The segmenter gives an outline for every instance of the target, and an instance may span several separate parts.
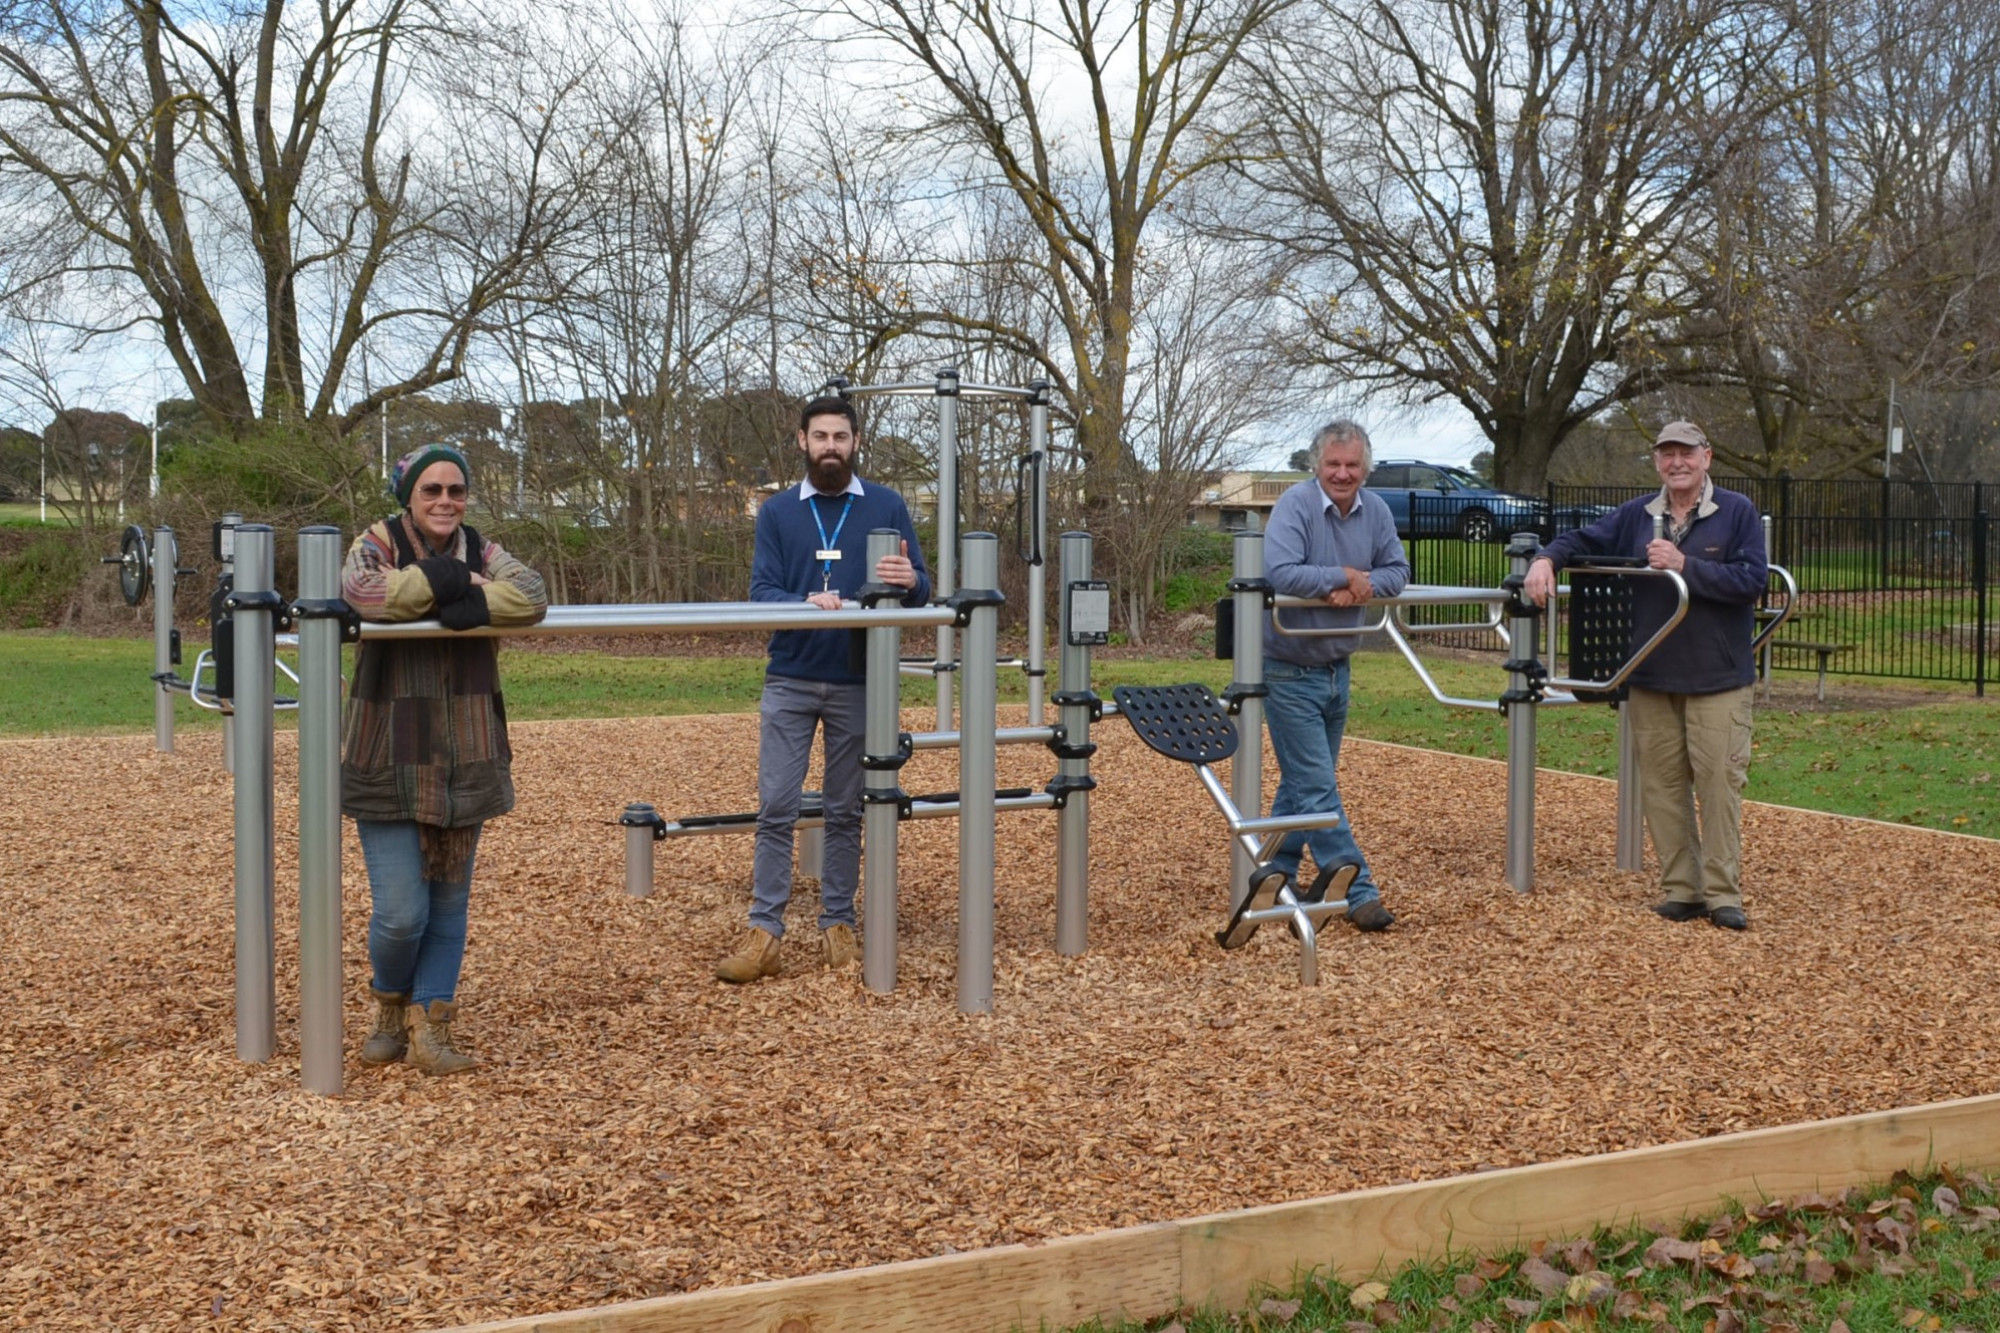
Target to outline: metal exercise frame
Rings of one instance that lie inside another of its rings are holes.
[[[1533,890],[1537,705],[1578,703],[1569,693],[1545,694],[1545,688],[1616,688],[1686,615],[1687,591],[1684,580],[1672,571],[1603,566],[1573,566],[1582,573],[1665,578],[1676,588],[1677,608],[1662,629],[1633,651],[1610,682],[1581,682],[1550,676],[1536,654],[1538,618],[1544,613],[1522,593],[1528,567],[1540,549],[1534,534],[1517,534],[1507,547],[1511,570],[1502,589],[1410,585],[1395,597],[1372,599],[1367,606],[1380,614],[1355,626],[1310,629],[1286,624],[1281,613],[1288,608],[1319,608],[1324,602],[1268,593],[1270,623],[1279,634],[1297,637],[1362,636],[1380,631],[1394,643],[1437,701],[1448,706],[1506,712],[1508,720],[1506,878],[1510,886],[1523,893]],[[1508,689],[1499,700],[1462,699],[1445,694],[1423,666],[1409,641],[1410,635],[1435,632],[1463,632],[1469,628],[1495,629],[1510,646]],[[1481,605],[1493,608],[1484,626],[1412,624],[1407,615],[1411,607]],[[1262,633],[1238,633],[1236,647],[1238,679],[1245,679],[1245,655],[1254,654],[1261,679]],[[1257,545],[1257,568],[1262,569],[1262,534],[1248,534]],[[1258,625],[1256,617],[1244,617],[1239,607],[1237,625]]]
[[[958,408],[961,398],[998,398],[1026,402],[1030,416],[1030,450],[1018,460],[1017,515],[1023,498],[1027,501],[1027,519],[1021,524],[1024,544],[1020,554],[1029,569],[1026,611],[1028,657],[1000,664],[1025,668],[1030,727],[1042,727],[1044,720],[1047,519],[1048,505],[1047,466],[1050,386],[1041,379],[1021,387],[962,383],[957,368],[944,368],[932,383],[912,382],[858,386],[836,375],[821,390],[844,398],[933,396],[937,402],[939,437],[937,463],[938,548],[933,595],[943,602],[958,590],[958,573],[954,558],[959,537],[957,457],[958,453]],[[937,689],[937,731],[953,730],[953,677],[960,669],[953,625],[938,628],[935,660],[913,668],[919,674],[934,675]]]
[[[1017,787],[993,792],[995,811],[1058,810],[1058,952],[1078,956],[1087,948],[1087,889],[1089,758],[1095,748],[1088,735],[1102,705],[1090,689],[1091,649],[1073,633],[1072,594],[1091,581],[1093,540],[1088,532],[1068,532],[1061,537],[1061,601],[1059,619],[1064,641],[1055,704],[1064,711],[1057,725],[975,728],[988,745],[1045,745],[1057,759],[1057,775],[1041,792]],[[900,628],[870,628],[866,672],[864,843],[869,850],[863,886],[870,904],[895,902],[895,825],[901,821],[959,817],[966,801],[962,791],[917,796],[901,791],[894,775],[912,753],[930,750],[964,749],[966,730],[899,732]],[[655,880],[655,841],[755,832],[757,813],[667,819],[648,801],[627,804],[618,821],[626,830],[626,889],[633,897],[651,894]],[[864,983],[884,993],[896,985],[894,913],[878,926],[871,911],[870,927],[864,934]],[[817,874],[806,833],[817,843],[824,812],[808,803],[794,826],[799,833],[797,861],[802,873]],[[871,533],[868,560],[872,563],[896,550],[896,534],[886,529]],[[896,599],[899,588],[863,589],[868,605]],[[974,596],[960,589],[955,600]]]
[[[950,604],[916,608],[860,604],[829,612],[803,604],[734,603],[553,607],[538,625],[451,631],[433,621],[364,624],[339,597],[340,534],[323,526],[300,531],[300,597],[287,607],[271,586],[272,532],[251,524],[237,531],[237,585],[229,600],[246,660],[261,660],[281,619],[300,624],[300,945],[302,1070],[307,1090],[334,1095],[341,1091],[339,726],[341,642],[450,637],[540,637],[615,632],[762,632],[784,629],[860,629],[869,631],[868,805],[864,823],[870,873],[870,943],[864,959],[865,981],[876,990],[894,986],[894,895],[894,819],[907,800],[896,786],[896,772],[907,752],[895,742],[896,639],[901,626],[962,626],[971,646],[988,650],[967,659],[966,739],[960,747],[960,920],[959,1007],[967,1013],[992,1009],[995,664],[992,652],[998,609],[996,536],[968,532],[961,542],[969,587]],[[235,837],[238,1055],[246,1061],[267,1061],[275,1051],[272,787],[273,719],[269,679],[247,672],[237,695]],[[1054,784],[1036,805],[1060,805],[1063,792]],[[1058,901],[1059,923],[1080,913],[1076,903]],[[871,551],[899,535],[886,529],[870,535]],[[870,601],[894,597],[898,589],[867,589]],[[1063,856],[1082,859],[1088,853],[1072,847]]]
[[[181,638],[175,622],[174,595],[179,579],[198,572],[178,565],[180,548],[174,528],[157,526],[150,541],[138,526],[127,527],[120,555],[102,558],[101,563],[118,565],[121,588],[128,604],[136,606],[150,590],[154,598],[154,666],[149,678],[153,686],[156,752],[175,752],[175,695],[185,695],[197,708],[222,714],[222,754],[225,771],[234,771],[233,649],[219,648],[229,617],[221,608],[234,582],[234,532],[244,524],[242,514],[226,513],[215,527],[220,569],[211,608],[211,647],[200,649],[188,677],[177,671],[182,657]],[[296,684],[298,676],[275,652],[297,646],[296,636],[280,632],[273,637],[272,667]],[[296,698],[274,698],[274,706],[281,711],[297,707]],[[211,673],[212,680],[204,685],[204,673]]]

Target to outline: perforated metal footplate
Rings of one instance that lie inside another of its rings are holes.
[[[1212,764],[1231,756],[1238,746],[1237,730],[1216,698],[1204,684],[1192,683],[1159,687],[1118,686],[1112,693],[1122,716],[1128,720],[1140,739],[1160,754],[1179,761],[1198,764]]]

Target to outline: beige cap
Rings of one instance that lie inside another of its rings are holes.
[[[1709,443],[1704,433],[1694,423],[1686,421],[1675,421],[1662,428],[1656,437],[1652,447],[1656,449],[1663,446],[1678,444],[1708,447]]]

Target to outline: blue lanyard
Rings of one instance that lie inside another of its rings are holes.
[[[808,506],[812,513],[820,538],[822,552],[833,549],[837,544],[852,505],[853,495],[850,491],[846,496],[841,513],[831,537],[827,535],[818,507],[814,499],[808,499]],[[833,563],[831,559],[823,559],[823,582],[822,591],[831,591],[831,578]]]

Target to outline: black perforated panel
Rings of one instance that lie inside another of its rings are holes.
[[[1206,686],[1192,683],[1165,687],[1116,687],[1112,693],[1121,713],[1144,742],[1159,753],[1182,762],[1212,764],[1233,755],[1237,747],[1237,732],[1230,718]]]
[[[1612,575],[1571,574],[1567,580],[1571,593],[1568,605],[1569,655],[1568,674],[1576,679],[1609,680],[1630,656],[1633,646],[1632,605],[1637,579]],[[1591,557],[1590,564],[1644,566],[1643,557]]]

